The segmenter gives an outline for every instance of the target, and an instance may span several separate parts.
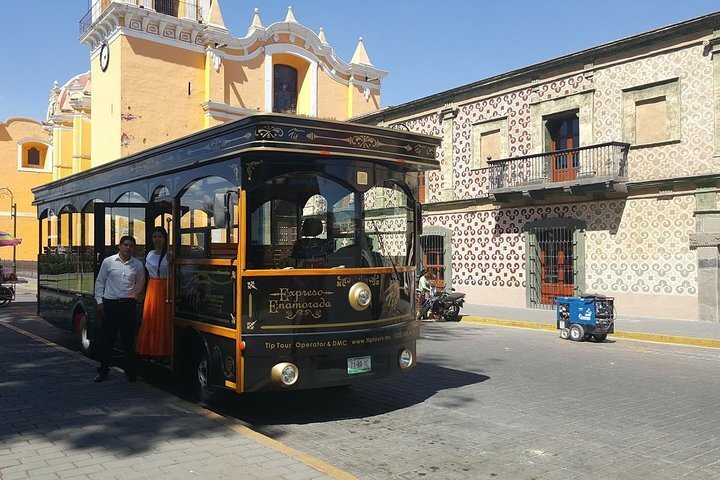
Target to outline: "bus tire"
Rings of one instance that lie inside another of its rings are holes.
[[[97,354],[97,340],[92,338],[90,323],[86,314],[82,310],[78,310],[73,315],[73,324],[78,337],[80,351],[86,356],[90,358],[95,358]]]
[[[217,404],[222,396],[222,389],[210,385],[211,359],[210,355],[205,347],[201,345],[199,349],[200,350],[196,364],[196,391],[198,399],[200,403],[208,406]]]

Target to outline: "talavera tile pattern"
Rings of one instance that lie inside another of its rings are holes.
[[[622,293],[697,295],[697,260],[695,251],[689,249],[689,233],[695,230],[694,196],[681,196],[668,199],[650,199],[620,200],[542,207],[516,208],[470,213],[425,216],[425,225],[451,228],[453,233],[453,284],[517,288],[526,288],[525,270],[526,252],[522,229],[526,223],[547,218],[574,218],[586,222],[585,253],[587,290],[609,294]]]
[[[636,199],[580,204],[574,210],[574,217],[587,221],[586,244],[586,283],[588,291],[596,292],[687,295],[697,296],[697,252],[689,249],[689,234],[695,230],[695,220],[693,216],[695,201],[692,194],[668,199]]]
[[[593,133],[596,144],[616,140],[622,141],[622,89],[649,84],[678,77],[680,83],[681,123],[681,142],[669,145],[632,149],[629,158],[629,178],[633,181],[668,178],[717,172],[720,167],[720,159],[713,159],[714,147],[713,131],[714,127],[714,103],[712,97],[713,75],[712,58],[708,55],[703,55],[703,47],[699,45],[688,48],[648,57],[599,70],[595,74],[594,113],[594,124]]]
[[[657,51],[645,50],[596,65],[588,64],[565,76],[515,85],[501,92],[479,91],[476,99],[455,100],[456,117],[444,121],[439,110],[417,112],[417,117],[400,122],[413,131],[440,136],[452,125],[452,149],[438,148],[439,160],[452,150],[452,173],[454,181],[451,199],[441,190],[443,175],[436,171],[427,175],[426,201],[486,199],[489,187],[488,168],[473,169],[472,125],[501,119],[508,129],[506,150],[511,158],[541,152],[544,138],[537,138],[542,120],[536,117],[579,107],[581,145],[628,141],[628,132],[635,134],[627,115],[634,115],[634,100],[665,89],[679,99],[679,113],[668,114],[668,129],[673,138],[653,145],[632,145],[628,157],[629,185],[717,173],[720,169],[720,156],[715,157],[715,104],[713,56],[699,40],[684,44],[658,46]],[[562,217],[585,221],[583,268],[585,290],[630,298],[634,295],[653,295],[658,299],[652,306],[657,314],[663,313],[663,303],[684,296],[690,306],[699,298],[698,251],[690,249],[690,235],[696,232],[696,191],[656,186],[622,199],[511,208],[486,205],[475,211],[454,212],[450,206],[444,214],[436,208],[425,214],[423,223],[452,231],[452,285],[518,289],[510,298],[516,298],[527,289],[524,225],[537,220]]]

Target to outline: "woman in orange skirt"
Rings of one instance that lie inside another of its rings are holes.
[[[154,249],[147,254],[145,266],[148,272],[148,277],[141,324],[136,343],[136,350],[139,356],[164,357],[170,356],[172,341],[172,321],[170,304],[166,303],[169,273],[170,255],[168,251],[168,233],[163,227],[155,227],[152,232],[152,241]]]

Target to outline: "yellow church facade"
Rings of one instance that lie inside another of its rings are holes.
[[[92,8],[81,27],[81,41],[90,47],[90,76],[92,82],[89,162],[79,162],[78,167],[95,166],[254,112],[283,112],[340,120],[377,110],[380,102],[380,81],[387,73],[377,69],[370,63],[361,39],[350,63],[341,61],[327,42],[323,31],[316,33],[297,22],[291,8],[284,20],[263,27],[259,12],[255,9],[247,34],[236,38],[226,29],[218,1],[172,2],[140,0],[100,1]]]
[[[44,122],[27,119],[12,119],[0,124],[0,155],[4,165],[22,164],[23,151],[35,146],[42,158],[42,167],[19,167],[12,183],[18,205],[18,236],[23,238],[22,246],[18,248],[18,259],[34,261],[38,250],[38,235],[30,188],[92,168],[215,125],[238,119],[253,112],[279,112],[340,120],[377,111],[380,104],[381,81],[388,73],[372,65],[361,38],[350,62],[341,60],[327,41],[324,31],[315,32],[299,23],[290,6],[284,19],[264,26],[258,10],[248,12],[248,30],[243,36],[235,36],[225,27],[220,0],[97,0],[80,22],[80,41],[88,46],[90,68],[60,85],[56,82],[50,91],[47,117]],[[0,230],[11,229],[11,216],[0,195]],[[52,239],[43,239],[43,246],[52,246]],[[0,249],[0,260],[9,257]],[[8,226],[1,223],[6,215]]]

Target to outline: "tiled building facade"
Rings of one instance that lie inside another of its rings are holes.
[[[424,243],[427,264],[433,265],[446,283],[468,294],[469,303],[552,308],[555,296],[595,292],[615,297],[619,314],[719,321],[718,247],[720,236],[720,13],[694,19],[473,83],[364,116],[358,120],[435,135],[444,139],[439,156],[443,169],[425,174]]]

